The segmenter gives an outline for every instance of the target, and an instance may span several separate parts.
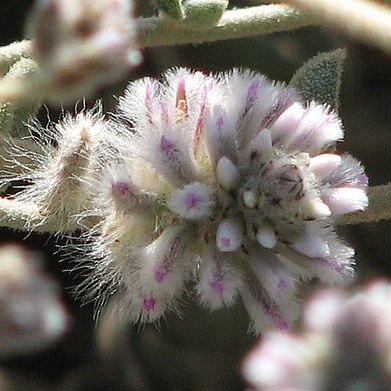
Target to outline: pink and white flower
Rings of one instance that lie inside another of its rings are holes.
[[[355,389],[376,390],[388,390],[391,380],[391,368],[390,364],[391,350],[391,313],[390,309],[391,287],[390,282],[376,281],[366,288],[350,296],[339,290],[334,289],[324,290],[311,299],[304,313],[303,322],[303,332],[296,335],[289,333],[269,332],[249,354],[243,363],[243,375],[252,386],[252,390],[266,391],[287,390],[307,391],[318,390],[351,390]]]
[[[65,334],[69,326],[70,318],[62,301],[60,289],[56,281],[44,272],[41,258],[33,252],[16,245],[2,245],[0,249],[0,322],[0,357],[5,358],[45,349]]]
[[[240,295],[252,319],[254,331],[258,333],[272,325],[285,330],[297,315],[295,291],[298,280],[315,277],[329,284],[344,283],[353,275],[354,251],[336,236],[332,218],[338,215],[363,210],[368,202],[366,193],[367,179],[360,163],[348,154],[339,155],[334,151],[336,142],[343,139],[342,121],[329,108],[312,102],[305,104],[297,91],[253,72],[235,70],[215,76],[181,69],[166,72],[163,81],[146,78],[131,83],[119,104],[118,124],[111,126],[110,138],[115,152],[110,166],[96,191],[96,207],[104,221],[96,228],[99,234],[92,258],[96,268],[87,284],[91,295],[100,294],[102,285],[97,281],[108,281],[108,276],[116,276],[109,285],[108,292],[121,291],[122,306],[132,320],[156,320],[182,296],[187,279],[195,281],[195,290],[205,306],[213,309],[232,304]],[[125,197],[129,197],[129,207],[125,208]]]
[[[135,19],[133,17],[133,0],[96,0],[92,2],[88,0],[41,0],[37,2],[29,21],[29,33],[34,39],[33,44],[34,56],[41,68],[44,81],[49,84],[53,91],[52,100],[66,100],[70,101],[93,93],[105,83],[111,83],[121,79],[133,68],[141,63],[141,54],[137,47]]]

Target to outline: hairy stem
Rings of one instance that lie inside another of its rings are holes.
[[[376,222],[383,219],[391,219],[391,183],[387,183],[389,184],[384,185],[369,187],[368,191],[369,201],[369,205],[367,209],[363,212],[358,212],[349,214],[336,218],[335,222],[340,225],[353,224],[363,223]]]
[[[64,227],[63,222],[57,221],[54,219],[48,219],[48,216],[43,216],[40,211],[37,205],[31,202],[22,202],[4,198],[0,198],[0,226],[18,230],[28,231],[56,233],[60,232],[65,233],[70,233],[79,228],[76,224],[68,224]]]
[[[331,25],[339,29],[354,38],[379,48],[391,55],[391,7],[370,1],[364,0],[288,0],[289,3],[319,18],[329,26]]]
[[[285,5],[264,5],[241,9],[231,10],[225,12],[219,21],[217,25],[209,29],[201,30],[188,29],[179,22],[175,23],[172,19],[169,20],[157,17],[138,20],[139,36],[140,47],[152,47],[168,45],[193,44],[223,40],[240,38],[265,34],[282,31],[287,31],[314,24],[318,22],[318,18]]]
[[[42,218],[36,205],[32,203],[19,202],[14,200],[10,200],[5,198],[0,198],[0,225],[8,227],[14,229],[25,230],[27,227],[27,222],[39,222]]]

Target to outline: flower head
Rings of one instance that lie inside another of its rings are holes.
[[[334,152],[335,143],[344,136],[340,119],[326,107],[313,103],[303,104],[298,92],[279,83],[273,83],[260,74],[235,70],[215,77],[180,69],[167,72],[162,82],[147,78],[131,83],[119,105],[119,117],[122,122],[113,127],[111,138],[116,151],[109,168],[105,170],[103,184],[96,191],[96,207],[104,218],[98,227],[100,246],[95,247],[95,272],[86,284],[92,294],[100,294],[103,288],[97,281],[108,281],[108,275],[115,276],[111,290],[122,289],[122,305],[132,319],[155,320],[180,297],[187,279],[194,279],[201,302],[213,310],[232,304],[240,294],[253,322],[254,330],[259,333],[266,326],[276,325],[284,330],[297,315],[294,296],[298,279],[316,277],[328,283],[342,283],[352,275],[353,250],[337,238],[331,217],[363,209],[367,206],[366,177],[359,162],[347,154],[340,156]]]
[[[244,362],[243,373],[247,381],[253,385],[255,390],[295,390],[299,391],[320,390],[388,390],[391,379],[391,314],[390,310],[391,286],[388,282],[379,281],[349,297],[341,291],[331,290],[320,292],[310,301],[304,315],[304,332],[300,335],[284,334],[273,332],[268,333],[260,344],[253,349]]]
[[[1,279],[0,290],[0,325],[0,356],[5,357],[42,349],[52,343],[66,332],[69,324],[69,317],[65,308],[61,301],[59,288],[54,280],[43,272],[40,258],[15,244],[0,247],[0,275]]]
[[[46,80],[54,88],[54,92],[60,93],[60,99],[71,99],[79,98],[94,91],[101,86],[103,79],[107,84],[123,77],[130,68],[139,64],[141,59],[140,51],[136,50],[134,21],[132,17],[133,1],[129,0],[97,0],[92,2],[87,0],[39,0],[31,17],[29,29],[34,39],[34,54]]]

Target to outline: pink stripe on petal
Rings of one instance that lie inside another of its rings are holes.
[[[162,283],[164,279],[166,279],[167,275],[171,273],[175,267],[175,262],[177,261],[183,250],[182,243],[180,237],[175,237],[172,241],[168,248],[161,254],[157,254],[158,259],[153,270],[153,274],[154,280],[158,283]]]
[[[283,317],[275,303],[271,299],[269,296],[260,285],[260,284],[254,281],[249,283],[249,288],[251,293],[256,302],[257,302],[265,313],[270,317],[277,327],[281,330],[286,330],[290,327],[287,322]]]
[[[212,89],[213,88],[213,84],[211,83],[206,85],[205,85],[202,92],[200,102],[200,112],[195,131],[194,138],[194,147],[198,146],[198,144],[204,131],[205,113],[207,105],[208,101],[207,103],[208,94]]]
[[[241,228],[239,224],[235,219],[230,218],[226,218],[221,220],[218,226],[216,234],[216,244],[219,250],[223,252],[229,252],[237,250],[241,246],[242,242],[242,233]]]
[[[295,102],[300,102],[300,98],[298,94],[295,89],[291,88],[286,88],[278,98],[278,102],[274,105],[261,121],[260,125],[260,129],[267,128],[276,121],[277,118]]]
[[[248,91],[246,99],[245,111],[244,111],[243,115],[247,114],[247,112],[251,109],[255,102],[257,98],[257,94],[260,82],[260,80],[254,80],[250,85],[248,89]]]
[[[127,182],[123,181],[117,181],[113,183],[112,182],[112,186],[113,190],[121,194],[121,195],[125,195],[129,190],[129,185]]]
[[[185,203],[187,208],[190,209],[196,207],[200,200],[197,194],[193,192],[190,192],[186,194],[185,199]]]
[[[160,140],[159,147],[160,151],[161,151],[167,154],[173,151],[174,149],[174,143],[167,138],[163,135]]]
[[[221,295],[224,293],[224,287],[225,283],[224,282],[224,278],[223,273],[219,264],[217,262],[216,267],[217,267],[216,271],[213,274],[213,279],[210,283],[210,285],[213,289],[216,294]]]
[[[156,299],[152,297],[148,297],[143,299],[142,304],[144,310],[150,312],[150,311],[154,311],[156,307]]]
[[[338,262],[335,262],[334,270],[335,270],[339,273],[341,273],[345,271],[346,271],[346,265],[343,264]]]
[[[145,88],[145,104],[148,109],[152,109],[153,105],[154,97],[154,87],[153,85],[150,81],[146,83]]]
[[[335,282],[342,281],[340,277],[349,277],[351,274],[351,263],[349,254],[334,254],[335,260],[332,256],[323,258],[315,257],[312,258],[304,255],[287,246],[282,251],[282,255],[289,261],[302,268],[303,272],[306,271],[313,274],[323,281],[328,282]]]
[[[229,247],[231,243],[231,239],[224,237],[222,237],[220,241],[220,242],[222,246],[222,247],[227,248]]]
[[[161,283],[166,275],[166,271],[164,270],[163,269],[163,265],[159,265],[162,267],[158,267],[160,268],[154,270],[154,278],[156,282]]]
[[[216,294],[221,295],[223,294],[224,290],[224,284],[225,286],[223,279],[218,277],[210,283],[211,286]]]
[[[289,287],[289,284],[284,280],[280,280],[277,285],[277,287],[281,289],[285,289]]]
[[[216,122],[216,124],[219,130],[220,133],[221,131],[221,127],[224,125],[225,121],[223,117],[219,117]]]
[[[169,117],[168,112],[168,107],[167,102],[162,102],[160,106],[161,108],[161,117],[164,122],[166,123],[170,122],[168,121]]]

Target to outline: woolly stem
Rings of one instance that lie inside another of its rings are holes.
[[[201,30],[187,29],[182,26],[180,22],[175,23],[172,19],[168,20],[163,18],[155,17],[138,20],[139,38],[140,47],[152,47],[172,45],[194,44],[247,37],[267,34],[275,32],[287,31],[314,24],[318,22],[318,18],[299,11],[289,6],[273,4],[275,5],[265,5],[226,11],[220,19],[216,26],[209,29]]]
[[[391,55],[391,8],[368,0],[341,0],[337,1],[333,0],[288,0],[289,3],[315,16],[328,26],[332,25],[337,28],[354,38],[379,48]]]
[[[4,198],[0,198],[0,227],[6,227],[17,230],[41,232],[60,233],[71,233],[80,228],[76,223],[68,223],[64,228],[64,222],[59,219],[57,221],[53,218],[47,218],[50,216],[43,216],[40,212],[38,207],[35,203],[29,202],[22,202]],[[83,224],[88,224],[88,223],[83,220]],[[94,226],[93,222],[90,226]]]
[[[27,222],[34,222],[37,224],[44,219],[40,214],[38,208],[35,204],[31,203],[21,202],[4,198],[0,198],[0,225],[15,229],[25,230],[26,228]],[[50,231],[50,227],[47,227],[49,231]]]
[[[383,185],[370,187],[368,190],[369,204],[368,208],[363,212],[358,212],[345,215],[339,217],[335,219],[336,224],[340,225],[365,223],[374,222],[385,219],[391,219],[391,183],[387,183],[389,184]]]

